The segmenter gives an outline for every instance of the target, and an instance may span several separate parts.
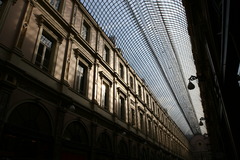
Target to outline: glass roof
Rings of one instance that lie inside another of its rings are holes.
[[[187,137],[191,137],[195,134],[202,134],[206,133],[206,127],[198,125],[200,117],[204,117],[197,80],[192,82],[197,86],[194,90],[188,90],[187,87],[188,80],[191,75],[196,75],[196,70],[192,54],[192,51],[184,7],[181,0],[100,0],[79,0],[81,2],[106,34],[110,37],[114,37],[116,42],[115,41],[116,47],[121,49],[123,55],[130,65],[144,81],[163,108],[165,108],[170,116],[180,128]]]

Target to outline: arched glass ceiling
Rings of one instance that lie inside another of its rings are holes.
[[[192,75],[196,75],[196,71],[192,54],[190,39],[188,34],[185,10],[180,0],[101,0],[79,0],[81,2],[103,30],[109,37],[115,37],[117,47],[121,49],[124,57],[141,78],[143,78],[146,83],[159,102],[168,112],[170,116],[180,128],[187,137],[191,137],[195,134],[202,133],[206,133],[206,128],[198,126],[199,118],[203,117],[203,113],[199,91],[197,83],[194,90],[189,91],[186,86],[188,82],[188,78]]]

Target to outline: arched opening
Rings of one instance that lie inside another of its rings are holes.
[[[77,121],[73,121],[75,122],[70,123],[65,130],[63,136],[64,139],[63,144],[63,150],[61,154],[61,160],[71,159],[72,160],[87,160],[88,158],[89,146],[89,142],[88,133],[86,129],[83,124]]]
[[[97,153],[95,155],[94,159],[97,160],[109,160],[113,159],[113,155],[112,142],[110,136],[105,132],[104,132],[100,134],[97,139],[97,147],[96,145]]]
[[[52,157],[53,142],[52,137],[52,126],[48,115],[46,111],[42,107],[35,103],[31,102],[27,102],[21,104],[14,109],[9,116],[4,126],[2,134],[0,140],[0,152],[1,158],[17,159],[51,159]]]
[[[119,159],[122,160],[129,159],[128,154],[129,153],[128,150],[128,146],[126,142],[122,139],[119,143],[118,145],[118,149]]]

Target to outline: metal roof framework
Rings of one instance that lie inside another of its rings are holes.
[[[207,132],[205,126],[199,126],[199,121],[200,117],[204,117],[199,88],[196,81],[194,90],[188,90],[187,85],[189,77],[196,74],[190,39],[188,32],[188,26],[184,7],[181,0],[100,0],[79,0],[107,35],[116,38],[116,47],[121,49],[124,57],[136,72],[145,82],[162,107],[166,109],[169,115],[185,135],[190,138],[196,134],[203,134]]]

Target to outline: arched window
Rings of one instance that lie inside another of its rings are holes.
[[[8,117],[7,122],[4,126],[3,131],[0,137],[0,149],[1,153],[4,153],[4,158],[9,159],[52,159],[53,143],[52,131],[52,127],[50,119],[46,111],[42,107],[35,103],[31,102],[27,102],[20,105],[16,107]]]
[[[29,131],[31,131],[35,133],[39,133],[47,135],[51,135],[52,133],[52,128],[49,117],[45,110],[42,107],[35,103],[31,102],[26,102],[16,107],[12,112],[8,118],[8,123],[15,126],[16,127],[28,130]]]
[[[98,148],[106,151],[112,151],[112,143],[110,138],[108,134],[107,133],[103,133],[101,134],[100,134],[97,140],[97,144]]]
[[[119,150],[119,154],[120,153],[123,155],[128,155],[128,147],[125,141],[123,140],[122,139],[119,143],[118,148]]]
[[[65,139],[74,143],[82,144],[87,145],[88,143],[88,135],[86,130],[84,126],[79,122],[75,121],[75,122],[70,123],[67,127],[64,132],[64,136],[63,134],[64,139]]]

